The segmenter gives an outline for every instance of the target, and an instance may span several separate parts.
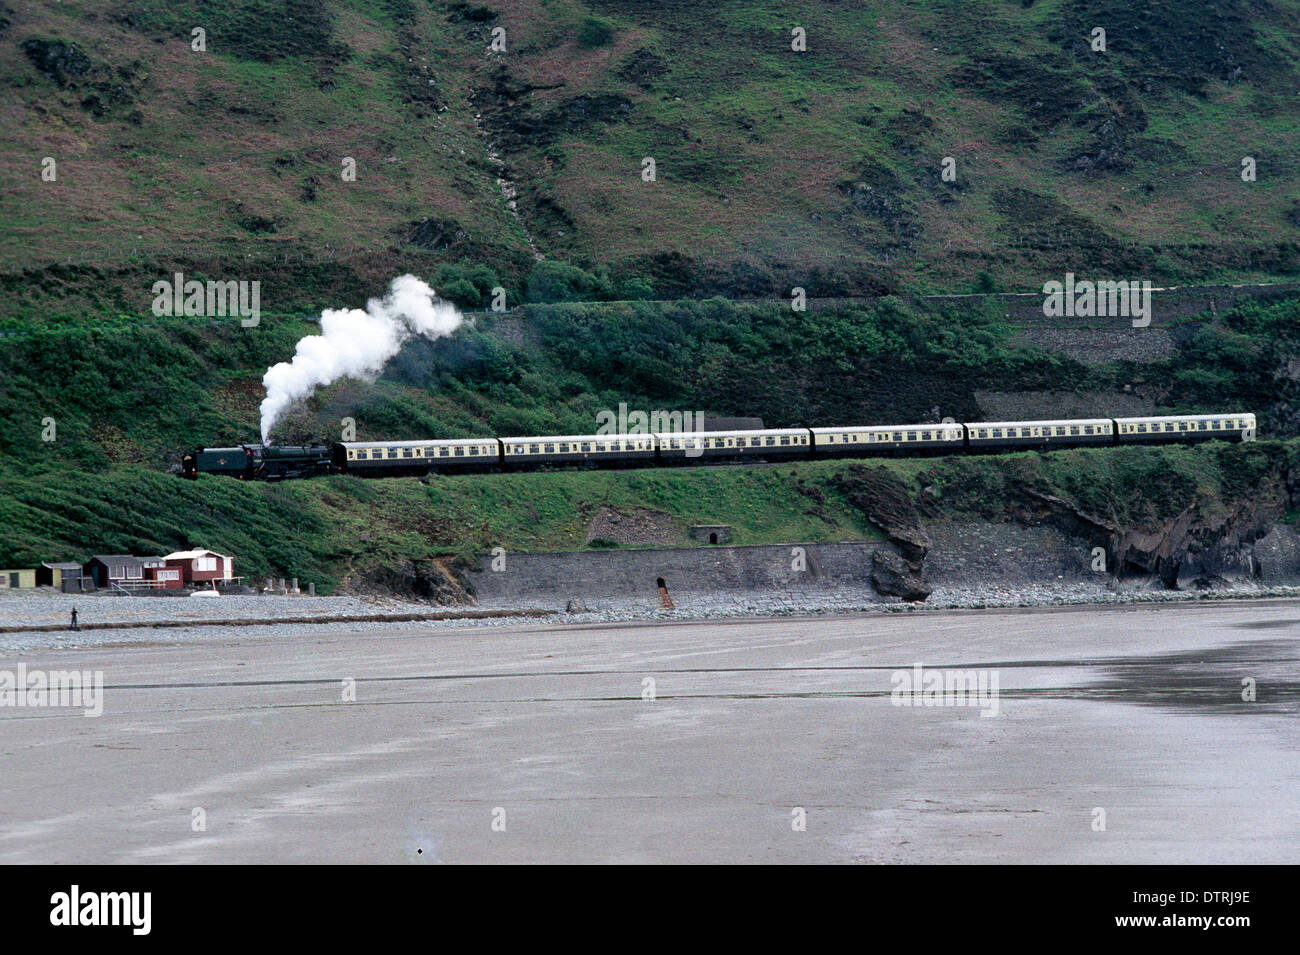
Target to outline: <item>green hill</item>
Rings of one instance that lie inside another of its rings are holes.
[[[166,472],[189,447],[255,439],[263,372],[288,356],[323,308],[355,307],[409,271],[467,309],[482,309],[500,286],[513,312],[481,315],[447,341],[411,341],[375,382],[337,381],[282,421],[280,439],[333,439],[347,416],[363,438],[590,431],[597,411],[629,406],[760,416],[771,426],[979,417],[991,392],[1028,406],[1161,409],[1252,408],[1268,438],[1300,435],[1300,299],[1254,303],[1180,324],[1165,355],[1082,361],[1067,348],[1023,337],[993,300],[919,308],[915,293],[1035,289],[1065,273],[1185,284],[1293,280],[1300,265],[1300,132],[1294,122],[1300,3],[1040,0],[774,3],[361,0],[64,0],[0,0],[0,161],[7,172],[0,194],[0,563],[201,543],[241,553],[248,569],[336,581],[388,559],[434,550],[467,553],[498,538],[511,546],[572,547],[580,517],[602,501],[698,516],[693,500],[746,502],[729,513],[741,541],[842,538],[869,532],[815,465],[805,493],[762,477],[691,471],[625,481],[585,474],[412,482],[312,482],[274,487],[180,481]],[[152,284],[179,271],[191,278],[261,282],[262,323],[152,316]],[[796,313],[787,306],[794,285],[814,296],[871,296]]]
[[[1157,282],[1260,278],[1295,274],[1300,213],[1300,134],[1294,121],[1300,4],[1158,0],[1140,5],[1078,0],[918,0],[908,3],[594,2],[522,0],[506,5],[390,0],[122,0],[49,4],[8,0],[0,8],[0,88],[5,89],[3,249],[7,312],[37,319],[50,310],[140,311],[151,281],[176,269],[263,281],[272,309],[312,308],[372,293],[401,270],[429,274],[437,262],[484,264],[521,295],[536,254],[609,275],[620,297],[773,294],[798,284],[813,292],[964,289],[983,274],[1003,287],[1036,287],[1067,270],[1148,277]],[[1256,160],[1257,182],[1241,181],[1243,156]],[[57,181],[41,180],[43,158],[57,162]],[[1106,29],[1106,51],[1092,50],[1092,29]],[[791,50],[794,28],[806,30],[806,52]],[[512,209],[497,179],[513,182],[518,209]],[[642,181],[644,158],[656,160],[656,182]],[[193,28],[205,29],[205,51],[191,49]],[[356,181],[343,181],[343,159],[356,160]],[[495,29],[504,29],[505,52],[490,51]],[[956,181],[943,180],[944,157],[955,160]]]

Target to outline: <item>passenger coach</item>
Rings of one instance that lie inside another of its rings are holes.
[[[360,474],[422,474],[432,470],[451,472],[466,472],[491,469],[500,462],[500,441],[495,438],[469,438],[461,439],[395,442],[346,442],[335,445],[333,451],[335,466],[342,470]]]
[[[652,462],[655,455],[654,436],[649,434],[625,435],[596,435],[542,436],[505,438],[501,439],[503,465],[508,469],[521,470],[540,465],[563,464],[593,464],[597,466],[617,466],[637,461]]]
[[[1189,415],[1175,416],[1155,416],[1114,419],[1119,429],[1118,438],[1119,443],[1139,443],[1176,440],[1194,441],[1214,439],[1227,440],[1254,440],[1256,423],[1254,413]]]
[[[811,434],[808,429],[776,429],[771,430],[667,433],[655,435],[660,461],[671,463],[688,463],[706,460],[733,459],[731,460],[807,457],[812,453]]]
[[[985,422],[966,423],[969,446],[972,450],[1005,448],[1009,447],[1047,449],[1052,447],[1113,444],[1115,436],[1114,423],[1111,419],[1072,419],[1064,420]]]
[[[964,426],[956,423],[914,425],[823,428],[812,429],[816,457],[849,457],[887,453],[951,453],[964,448]]]

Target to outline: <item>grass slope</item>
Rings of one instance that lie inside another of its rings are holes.
[[[1069,269],[1183,282],[1295,275],[1300,204],[1300,132],[1293,121],[1300,12],[1297,0],[1121,3],[1114,0],[868,0],[865,4],[520,0],[509,4],[394,0],[232,0],[218,5],[191,0],[71,0],[58,4],[5,0],[0,6],[0,87],[5,90],[0,158],[7,170],[0,263],[12,312],[34,321],[61,306],[141,313],[150,281],[175,269],[263,281],[272,310],[318,307],[374,289],[402,269],[428,273],[441,261],[488,265],[519,295],[533,265],[530,238],[546,257],[643,281],[657,295],[778,294],[794,284],[818,291],[963,288],[981,275],[1006,287],[1035,287]],[[516,184],[519,216],[506,205],[497,178]],[[1259,180],[1242,182],[1241,159],[1255,158]],[[807,30],[807,52],[790,50],[793,28]],[[1107,29],[1105,53],[1088,44],[1094,27]],[[41,180],[43,158],[58,161],[57,181]],[[505,29],[506,52],[488,51],[495,28]],[[657,182],[640,178],[644,157],[656,159]],[[206,51],[190,49],[193,27],[206,29]],[[939,176],[944,156],[956,160],[956,181]],[[341,178],[344,157],[357,160],[356,182]]]
[[[1207,519],[1259,498],[1263,487],[1283,488],[1300,454],[1300,444],[1293,441],[1240,446],[1216,442],[1200,447],[1127,448],[932,460],[798,463],[771,467],[690,469],[625,473],[571,472],[445,477],[430,480],[330,478],[266,485],[206,476],[193,483],[139,467],[114,467],[98,473],[70,472],[57,481],[31,477],[6,479],[6,493],[0,500],[0,566],[30,566],[45,559],[83,559],[100,552],[163,553],[197,544],[237,556],[239,574],[296,576],[328,591],[350,576],[416,559],[449,554],[468,560],[499,546],[515,552],[582,548],[588,521],[598,508],[649,508],[671,516],[680,524],[721,523],[733,525],[736,545],[876,539],[880,535],[847,500],[859,476],[882,469],[930,518],[1007,520],[1028,489],[1058,497],[1124,527],[1151,526],[1191,507]]]

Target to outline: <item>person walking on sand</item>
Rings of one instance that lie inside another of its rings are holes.
[[[70,629],[74,631],[79,631],[78,620],[78,614],[75,606],[71,611],[71,624]]]

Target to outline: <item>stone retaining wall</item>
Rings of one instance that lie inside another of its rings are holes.
[[[729,546],[665,549],[579,551],[544,554],[506,553],[503,570],[493,571],[491,556],[483,558],[479,571],[468,576],[480,606],[534,606],[564,609],[570,599],[580,600],[591,609],[659,602],[658,581],[662,578],[671,597],[729,592],[749,592],[769,595],[844,590],[870,597],[876,594],[870,582],[874,552],[889,545],[873,542],[755,546]]]

